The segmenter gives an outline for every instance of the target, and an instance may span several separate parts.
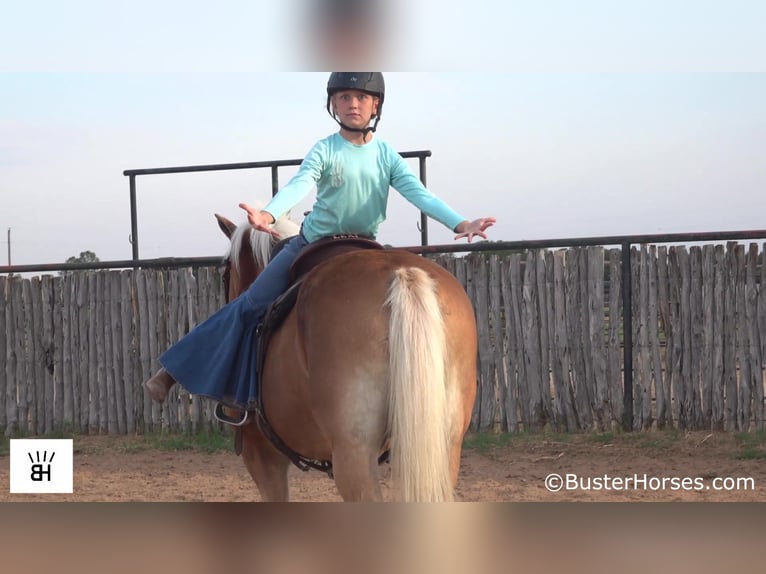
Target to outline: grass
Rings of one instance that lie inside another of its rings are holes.
[[[134,452],[138,450],[183,451],[199,451],[210,453],[228,451],[233,453],[233,434],[216,432],[201,432],[194,434],[159,434],[153,433],[144,435],[141,443],[135,443]]]
[[[600,446],[604,446],[616,444],[627,445],[633,445],[638,448],[649,450],[668,450],[684,439],[685,433],[676,429],[661,430],[626,432],[620,430],[596,432],[583,432],[563,433],[546,430],[535,432],[496,433],[490,432],[469,433],[464,440],[463,448],[483,453],[488,452],[495,448],[502,448],[523,442],[529,444],[534,442],[545,443],[573,443],[577,441],[581,443],[593,443]],[[766,434],[762,434],[758,439],[758,433],[742,433],[740,440],[747,446],[766,447]]]
[[[667,451],[686,439],[686,433],[676,429],[646,432],[632,432],[612,431],[592,433],[555,433],[547,431],[536,432],[496,433],[488,432],[470,433],[464,438],[463,449],[489,455],[493,450],[512,446],[516,444],[543,443],[547,442],[570,443],[577,441],[589,442],[603,446],[616,444],[633,445],[639,449],[649,451]],[[766,431],[725,433],[734,443],[731,447],[731,458],[743,460],[759,460],[766,459]]]
[[[735,458],[742,460],[751,460],[766,459],[766,452],[762,449],[758,449],[746,447],[738,454]]]
[[[209,453],[234,451],[234,438],[231,432],[203,431],[196,433],[179,434],[151,433],[134,436],[123,436],[112,435],[116,440],[113,448],[119,452],[130,453],[153,451],[175,452],[180,451],[196,451]],[[77,437],[89,436],[67,430],[59,430],[46,434],[32,437],[25,433],[17,432],[11,438],[44,438],[51,439],[72,438],[75,442],[74,446],[77,452]],[[0,436],[0,457],[9,455],[10,443],[10,437]]]
[[[500,433],[488,432],[467,433],[463,443],[463,448],[467,450],[472,450],[484,454],[490,452],[494,449],[508,447],[515,443],[546,442],[550,442],[567,443],[572,441],[575,435],[564,433],[542,432],[537,433],[529,432],[518,432],[512,433],[504,432]]]
[[[736,456],[737,459],[749,460],[766,459],[766,431],[758,431],[753,433],[748,433],[742,432],[734,434],[735,441],[741,450]]]
[[[614,442],[616,434],[615,432],[600,432],[588,436],[590,441],[603,445],[610,444]]]
[[[683,434],[676,429],[669,429],[656,432],[647,432],[625,433],[626,436],[630,436],[637,441],[640,447],[650,449],[666,449],[670,448],[676,443],[683,438]]]
[[[595,433],[557,433],[548,431],[504,433],[482,432],[468,433],[463,442],[463,448],[483,454],[517,444],[526,444],[537,442],[571,443],[576,440],[583,440],[602,445],[618,443],[633,444],[643,449],[656,449],[665,450],[670,448],[685,436],[682,431],[674,430],[629,433],[618,431],[611,431]],[[177,452],[182,451],[195,451],[208,453],[225,452],[233,452],[233,432],[203,431],[198,433],[177,434],[151,433],[135,436],[119,436],[114,448],[120,452],[129,453],[152,451]],[[766,459],[766,431],[732,433],[737,450],[732,456],[738,459],[749,460]],[[77,438],[84,435],[65,429],[61,429],[38,438]],[[0,457],[9,456],[10,438],[0,435]],[[17,433],[11,438],[27,438],[26,433]]]
[[[470,433],[465,436],[463,443],[463,449],[472,450],[484,454],[496,448],[503,448],[508,446],[520,438],[518,434],[510,433],[489,433],[484,432],[480,433]]]
[[[595,443],[602,446],[617,442],[628,443],[638,442],[640,446],[653,448],[670,446],[679,436],[677,432],[671,431],[665,431],[649,435],[645,433],[626,433],[619,431],[610,431],[591,433],[574,433],[554,432],[546,430],[538,432],[525,431],[510,433],[506,432],[500,433],[485,432],[471,433],[467,434],[464,440],[463,449],[474,450],[481,453],[487,453],[493,449],[506,447],[516,443],[546,442],[551,443],[571,443],[576,440],[582,440]]]

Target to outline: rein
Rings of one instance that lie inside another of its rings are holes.
[[[230,301],[230,297],[229,293],[230,291],[231,269],[231,261],[229,257],[228,257],[223,260],[223,266],[222,281],[224,290],[225,302],[227,305]]]

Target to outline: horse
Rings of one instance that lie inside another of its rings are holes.
[[[452,501],[460,467],[462,442],[471,420],[477,385],[477,331],[473,307],[462,285],[447,270],[430,260],[401,249],[351,250],[321,263],[304,275],[294,307],[270,338],[261,377],[262,407],[275,434],[295,452],[319,461],[329,461],[337,490],[344,501],[383,501],[378,469],[382,454],[389,453],[391,496],[395,501]],[[241,456],[264,501],[288,501],[287,471],[291,462],[268,437],[256,416],[241,425]],[[217,213],[219,226],[231,241],[226,257],[229,301],[244,291],[266,265],[273,237],[252,228],[247,222],[239,226]]]

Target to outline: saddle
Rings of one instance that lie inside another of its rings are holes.
[[[258,336],[258,347],[256,351],[256,358],[258,377],[255,404],[249,405],[248,411],[243,412],[239,417],[230,416],[225,406],[220,403],[216,406],[215,415],[219,421],[236,426],[235,437],[235,452],[239,455],[242,451],[242,435],[241,426],[247,421],[250,411],[254,414],[259,428],[270,441],[297,466],[303,470],[311,468],[321,470],[332,476],[332,466],[330,461],[321,461],[308,458],[296,453],[285,444],[275,432],[268,421],[263,405],[260,375],[263,371],[268,346],[272,336],[285,319],[296,303],[303,280],[310,271],[322,263],[338,255],[361,249],[384,250],[384,246],[369,238],[353,235],[340,235],[322,239],[310,244],[301,251],[289,270],[289,288],[269,306],[257,330]],[[275,252],[282,246],[276,245]],[[380,461],[385,460],[385,454]]]
[[[258,373],[261,373],[264,365],[266,352],[271,336],[282,323],[294,306],[303,280],[309,271],[331,258],[341,254],[360,249],[383,249],[382,245],[371,239],[353,235],[340,235],[322,239],[306,246],[297,256],[288,273],[289,285],[288,289],[273,302],[267,309],[257,331],[258,335],[257,363]]]

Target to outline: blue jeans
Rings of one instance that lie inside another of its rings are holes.
[[[237,408],[250,408],[255,400],[257,387],[257,369],[256,358],[257,340],[256,329],[269,305],[287,289],[289,269],[301,249],[308,244],[304,236],[300,234],[290,240],[251,285],[247,290],[194,328],[161,356],[160,363],[177,382],[193,394],[204,396]]]
[[[260,309],[259,321],[269,305],[280,295],[288,289],[288,274],[291,266],[301,249],[308,244],[302,233],[288,241],[276,256],[269,263],[247,290],[242,294],[254,309]]]

